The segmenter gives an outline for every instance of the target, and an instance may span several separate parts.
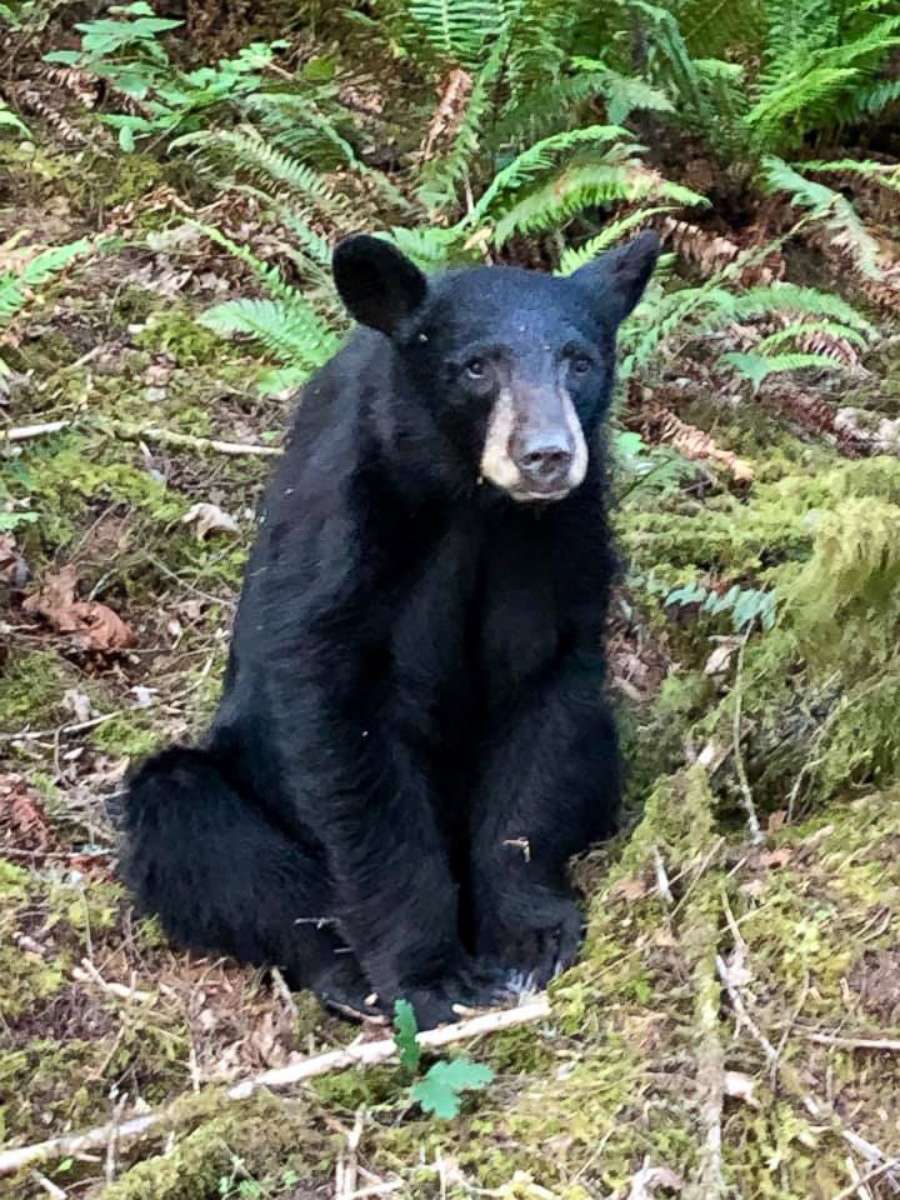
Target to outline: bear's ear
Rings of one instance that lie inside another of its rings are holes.
[[[341,241],[335,249],[332,266],[335,283],[341,299],[352,316],[359,322],[389,335],[393,334],[401,321],[413,313],[424,300],[427,290],[427,278],[418,268],[390,243],[368,235],[356,235]]]
[[[655,266],[660,250],[660,237],[651,230],[646,230],[624,245],[608,252],[575,272],[570,278],[590,292],[598,309],[618,324],[630,314],[640,300]]]

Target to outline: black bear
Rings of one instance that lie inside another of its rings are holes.
[[[158,913],[168,934],[183,945],[281,968],[292,987],[311,987],[327,1002],[360,1010],[371,992],[387,1012],[400,995],[413,1002],[421,1028],[452,1019],[455,1006],[496,1003],[517,976],[539,987],[574,959],[583,923],[567,878],[567,861],[613,830],[620,787],[616,729],[604,696],[604,618],[615,561],[606,515],[602,421],[612,390],[616,328],[638,302],[657,258],[658,238],[647,231],[564,279],[513,267],[476,266],[429,278],[385,240],[357,235],[337,245],[333,265],[336,289],[362,327],[304,389],[287,449],[267,492],[238,610],[222,699],[211,729],[199,748],[170,747],[147,761],[131,776],[125,806],[124,876],[144,910]]]

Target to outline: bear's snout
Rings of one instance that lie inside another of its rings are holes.
[[[520,438],[513,438],[512,457],[525,485],[536,492],[555,493],[564,488],[568,491],[568,476],[574,457],[574,443],[567,427],[534,431]]]

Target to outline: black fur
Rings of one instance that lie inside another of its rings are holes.
[[[125,877],[145,910],[158,913],[171,936],[183,944],[283,968],[291,984],[358,1008],[370,991],[388,1008],[400,994],[414,1002],[421,1027],[452,1018],[452,1004],[490,1003],[502,994],[510,968],[544,982],[578,952],[582,922],[565,874],[568,860],[614,827],[620,787],[615,727],[604,698],[603,626],[614,561],[606,515],[601,421],[612,389],[615,326],[638,300],[656,256],[656,240],[647,235],[566,280],[510,268],[476,268],[428,280],[387,245],[357,238],[336,252],[335,276],[349,310],[378,329],[361,329],[305,389],[286,452],[269,487],[239,606],[223,697],[211,730],[199,749],[172,748],[146,761],[132,777],[126,803]],[[477,379],[465,373],[474,355],[517,387],[564,377],[591,450],[585,481],[555,504],[522,504],[479,477],[479,463],[499,374]],[[578,375],[565,366],[573,352],[581,356]]]

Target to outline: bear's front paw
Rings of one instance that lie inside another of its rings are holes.
[[[502,968],[469,960],[468,962],[433,983],[426,985],[419,983],[398,986],[394,991],[394,999],[407,999],[414,1009],[419,1030],[429,1029],[441,1024],[459,1021],[466,1013],[459,1010],[493,1007],[509,1001],[511,997],[507,974]]]
[[[584,923],[581,911],[573,900],[562,895],[523,896],[514,902],[501,903],[480,922],[476,952],[504,964],[511,987],[517,991],[539,990],[575,961],[583,939]]]

